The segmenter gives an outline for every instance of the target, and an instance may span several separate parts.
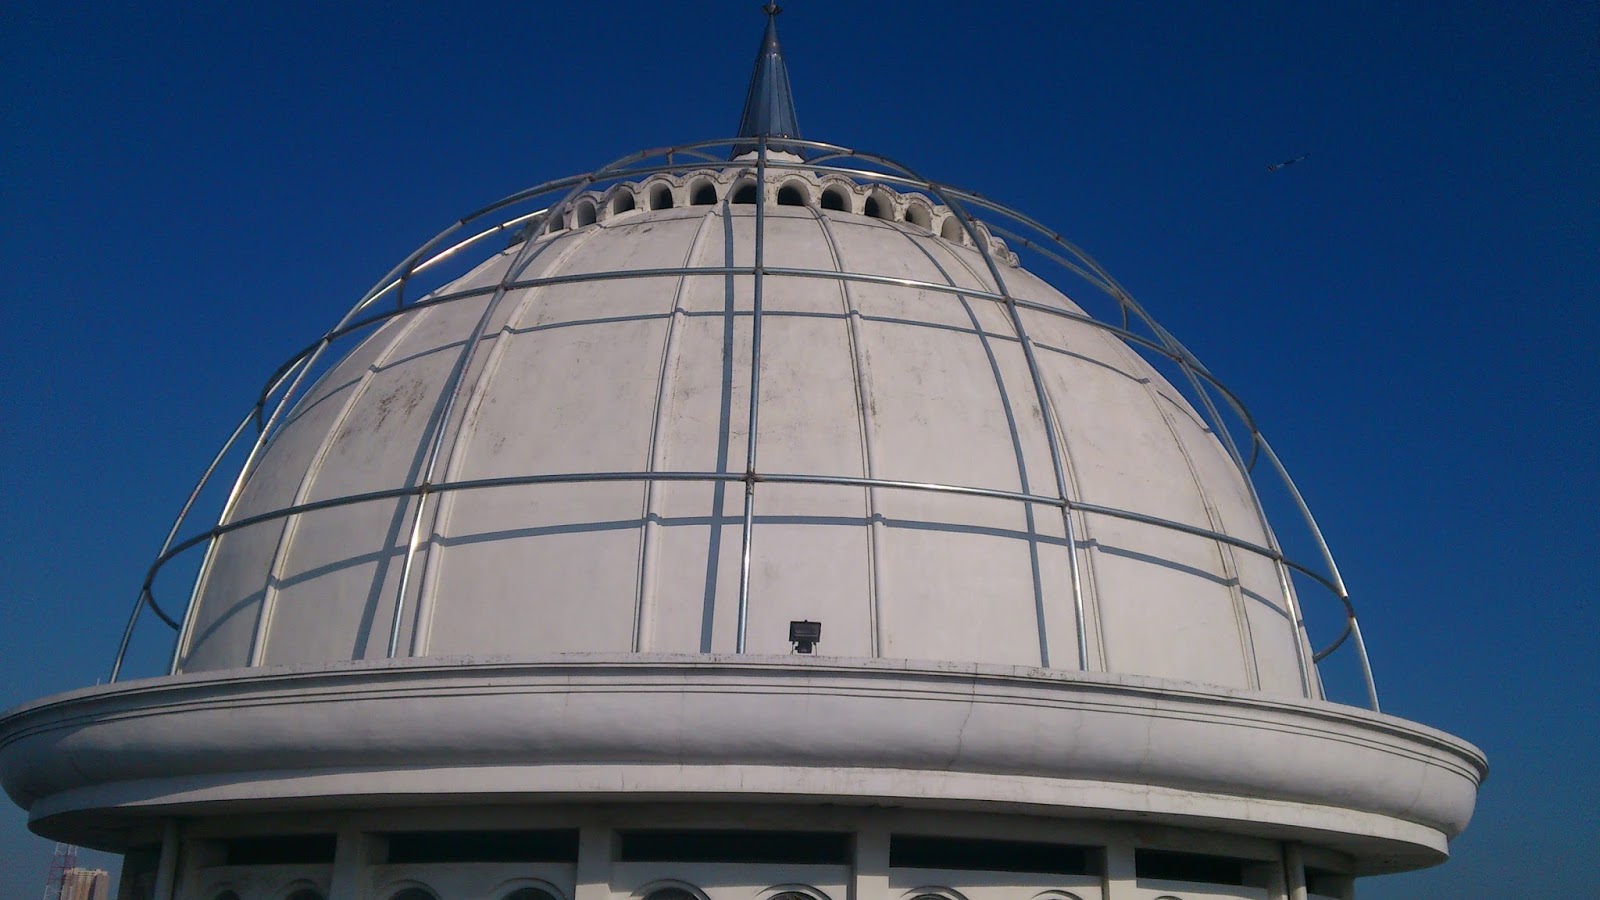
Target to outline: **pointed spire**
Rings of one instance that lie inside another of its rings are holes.
[[[767,18],[766,28],[754,66],[737,136],[743,138],[769,137],[800,137],[797,118],[787,70],[777,35],[776,18],[782,11],[776,3],[768,2],[764,8]],[[756,150],[755,142],[740,143],[733,150],[734,157]]]

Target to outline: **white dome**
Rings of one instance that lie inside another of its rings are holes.
[[[179,658],[182,671],[344,661],[388,655],[397,596],[402,598],[396,655],[787,652],[790,620],[823,622],[819,655],[1013,664],[1146,675],[1307,697],[1292,603],[1267,548],[1271,543],[1241,471],[1184,396],[1124,342],[992,242],[1002,285],[948,210],[922,196],[824,174],[768,172],[765,208],[758,411],[745,632],[740,617],[755,277],[724,269],[755,266],[756,206],[738,195],[755,168],[754,164],[675,174],[575,199],[560,229],[512,246],[381,326],[319,380],[273,435],[226,521],[268,518],[222,536],[213,551]],[[414,486],[423,480],[439,416],[445,420],[414,559],[402,590],[417,498],[409,494],[274,517],[286,507]],[[1015,296],[1056,430],[1080,571],[1072,572],[1050,442],[1026,352],[1002,295]],[[1186,531],[1090,510],[1100,507],[1176,523]],[[1075,576],[1080,586],[1085,660],[1081,660]]]

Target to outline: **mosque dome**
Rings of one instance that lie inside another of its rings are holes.
[[[980,227],[981,253],[951,210],[926,195],[773,164],[758,206],[753,159],[722,167],[661,174],[573,197],[565,222],[541,219],[537,231],[387,320],[320,378],[271,435],[223,524],[261,520],[220,537],[204,577],[180,662],[181,671],[383,658],[394,640],[403,656],[633,652],[788,654],[790,621],[822,623],[818,655],[989,663],[1140,674],[1304,697],[1304,644],[1249,485],[1201,414],[1138,353],[1015,259]],[[371,494],[380,497],[285,516],[281,511]],[[1074,508],[1068,541],[1055,460]],[[417,494],[384,495],[432,483],[419,525]],[[760,348],[752,327],[760,284]]]
[[[219,900],[483,898],[487,900],[1099,900],[1348,896],[1354,876],[1437,864],[1469,819],[1487,763],[1470,743],[1380,712],[1352,606],[1301,495],[1238,399],[1085,253],[1024,215],[875,155],[800,138],[771,6],[740,131],[733,139],[650,150],[521,192],[466,217],[413,253],[274,376],[201,482],[198,497],[227,457],[244,457],[219,514],[193,532],[193,496],[142,587],[128,633],[151,611],[177,632],[168,675],[121,680],[126,635],[110,683],[29,704],[0,716],[0,782],[42,835],[129,852],[127,896]],[[1370,710],[1329,701],[1318,668],[1339,648],[1359,662]],[[1286,556],[1258,486],[1273,479],[1318,566]],[[1320,650],[1311,644],[1297,587],[1311,584],[1344,625]],[[185,553],[203,557],[181,614],[162,572]]]

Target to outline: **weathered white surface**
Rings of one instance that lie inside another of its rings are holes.
[[[751,351],[752,278],[693,274],[512,289],[492,309],[446,433],[438,481],[543,473],[744,472]],[[400,653],[731,652],[736,643],[743,484],[639,481],[510,487],[435,495],[399,635]],[[1039,400],[1009,317],[997,302],[911,288],[768,273],[765,280],[757,472],[891,479],[1056,495]],[[1045,505],[894,489],[761,483],[756,486],[748,651],[782,654],[790,619],[822,620],[824,655],[1080,667],[1061,512]],[[1292,626],[1272,562],[1211,540],[1101,516],[1077,516],[1091,670],[1151,675],[1303,697]],[[245,529],[220,539],[182,661],[183,671],[343,661],[385,656],[415,499],[334,508]],[[1179,392],[1119,340],[1082,322],[1025,311],[1065,453],[1071,497],[1267,542],[1240,475]],[[416,483],[452,367],[489,300],[479,296],[420,309],[394,319],[360,345],[301,402],[246,486],[235,519],[303,502]],[[764,265],[873,274],[995,290],[982,257],[959,240],[942,240],[946,211],[881,189],[852,189],[849,212],[768,205]],[[647,211],[647,184],[635,210],[614,215],[599,196],[600,224],[544,236],[520,279],[615,270],[753,264],[755,206],[722,204]],[[1073,303],[1021,268],[1000,267],[1015,296],[1071,311]],[[858,215],[868,198],[930,217],[931,229]],[[496,284],[513,251],[495,257],[453,287]],[[726,197],[733,174],[674,184],[680,205],[704,182]]]
[[[157,811],[187,815],[318,806],[349,808],[427,798],[429,804],[487,803],[495,799],[819,802],[927,806],[1162,823],[1311,843],[1349,853],[1362,871],[1412,867],[1442,860],[1446,839],[1465,828],[1485,766],[1481,753],[1457,739],[1402,720],[1329,704],[1130,677],[969,665],[785,657],[619,654],[534,662],[484,658],[385,661],[293,670],[205,673],[88,689],[19,709],[0,722],[0,783],[46,833],[78,835]]]

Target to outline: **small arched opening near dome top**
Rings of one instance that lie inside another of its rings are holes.
[[[791,181],[784,184],[779,190],[777,196],[777,206],[793,206],[802,207],[807,205],[807,194],[801,181]]]
[[[709,178],[702,177],[691,182],[689,187],[690,205],[699,206],[709,206],[716,205],[717,201],[716,191],[714,182]]]
[[[326,900],[325,895],[319,890],[313,887],[299,887],[285,896],[284,900]]]
[[[561,214],[551,214],[547,224],[546,230],[551,233],[562,231],[566,228],[566,217],[564,213]]]
[[[574,215],[575,227],[583,227],[595,224],[597,216],[596,204],[589,200],[582,200],[576,205]]]
[[[757,187],[753,180],[743,180],[736,185],[731,196],[731,204],[752,205],[757,202]]]
[[[846,189],[837,185],[829,187],[823,191],[820,201],[821,208],[825,210],[849,211],[849,196]]]
[[[636,206],[636,201],[633,192],[623,187],[615,193],[610,204],[610,213],[614,215],[634,210]]]
[[[211,900],[240,900],[239,894],[232,890],[223,890],[212,895]]]
[[[885,220],[892,220],[894,206],[892,198],[885,192],[881,190],[875,190],[868,196],[863,207],[863,214],[869,217]]]
[[[959,243],[964,242],[965,233],[959,218],[953,214],[944,220],[940,230],[940,236],[946,240]]]
[[[386,900],[439,900],[433,892],[422,887],[413,885],[405,887],[387,897]]]
[[[925,204],[913,201],[908,203],[905,213],[905,219],[908,223],[929,231],[932,231],[932,212]]]
[[[671,187],[665,184],[658,183],[649,190],[649,209],[655,210],[669,209],[673,207],[673,197]]]

